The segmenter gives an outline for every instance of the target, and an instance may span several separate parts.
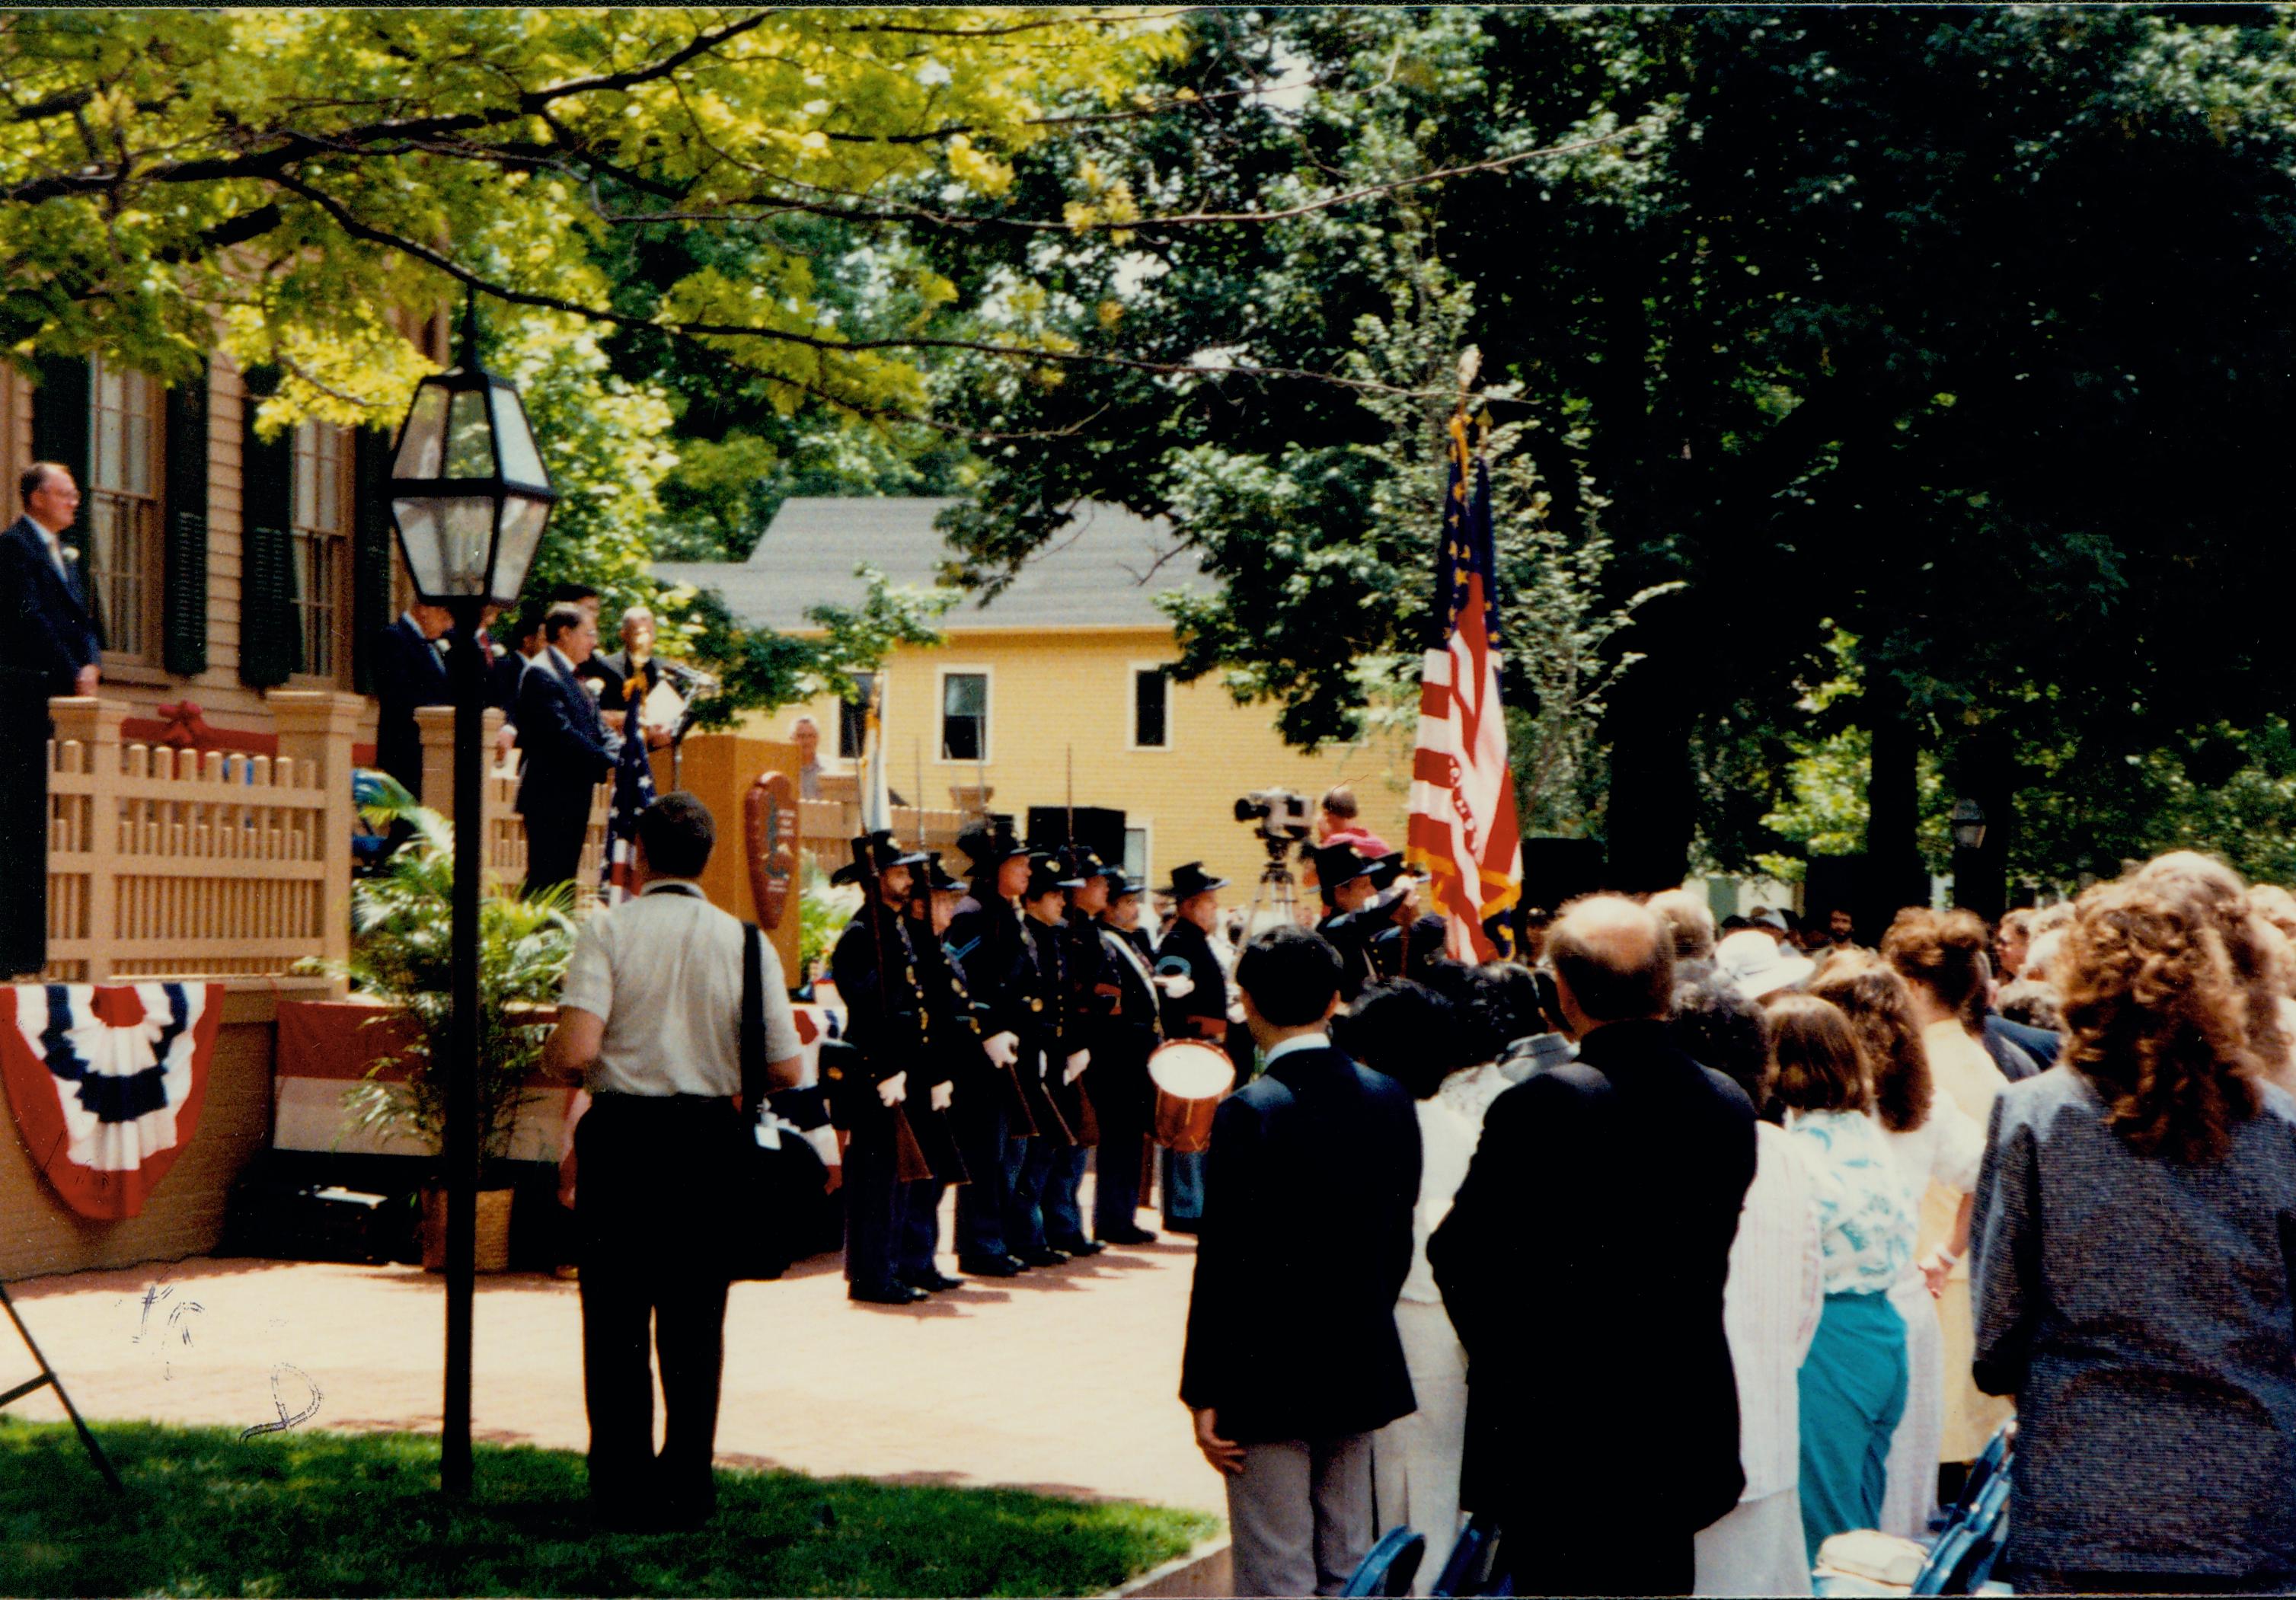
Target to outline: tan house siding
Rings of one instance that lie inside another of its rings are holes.
[[[1410,757],[1410,734],[1390,730],[1312,754],[1288,747],[1276,733],[1272,706],[1240,706],[1214,678],[1168,686],[1169,746],[1161,750],[1133,749],[1133,670],[1178,656],[1168,628],[959,629],[938,650],[902,648],[890,661],[885,722],[890,787],[915,803],[942,808],[986,774],[994,808],[1024,820],[1029,807],[1065,804],[1072,754],[1075,804],[1122,808],[1129,826],[1148,830],[1149,868],[1160,883],[1178,863],[1194,859],[1234,882],[1230,902],[1246,903],[1267,860],[1252,829],[1234,820],[1233,801],[1249,791],[1287,786],[1315,800],[1329,786],[1345,781],[1357,792],[1364,823],[1397,849],[1402,846]],[[983,764],[939,759],[940,679],[952,671],[985,671],[989,677],[988,759]],[[838,702],[824,695],[804,708],[822,728],[824,763],[837,771]],[[749,718],[745,731],[785,739],[800,707]]]

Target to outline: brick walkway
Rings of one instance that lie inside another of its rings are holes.
[[[1225,1513],[1220,1481],[1194,1450],[1186,1413],[1175,1398],[1193,1243],[1171,1235],[1162,1243],[947,1292],[915,1309],[850,1306],[834,1256],[803,1264],[780,1282],[735,1284],[728,1317],[726,1380],[718,1441],[721,1463],[933,1483],[1020,1486],[1083,1497],[1121,1497]],[[12,1287],[24,1318],[88,1416],[247,1426],[299,1414],[317,1399],[309,1426],[435,1431],[439,1425],[444,1303],[441,1279],[413,1268],[198,1259],[25,1282]],[[482,1440],[584,1448],[577,1285],[548,1277],[481,1277],[476,1299],[474,1429]],[[0,1389],[32,1373],[29,1361],[0,1321]],[[45,1392],[11,1407],[11,1415],[62,1416]]]

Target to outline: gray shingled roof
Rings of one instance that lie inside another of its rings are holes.
[[[745,563],[654,562],[652,574],[665,582],[717,589],[735,616],[750,626],[791,631],[809,628],[805,611],[819,603],[857,604],[865,592],[853,570],[865,561],[897,585],[929,587],[949,554],[934,520],[955,501],[939,497],[800,497],[786,501]],[[994,601],[964,600],[942,624],[949,632],[984,628],[1160,626],[1168,621],[1153,604],[1154,595],[1172,588],[1204,595],[1215,589],[1194,553],[1180,546],[1162,520],[1147,521],[1115,506],[1088,502],[1078,506],[1075,519]]]

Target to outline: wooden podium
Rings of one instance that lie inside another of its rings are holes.
[[[717,843],[701,883],[712,903],[745,921],[758,921],[746,858],[744,799],[756,778],[767,772],[784,773],[794,794],[800,764],[796,745],[734,733],[694,733],[684,741],[679,759],[680,786],[703,801],[716,823]],[[800,912],[795,883],[778,926],[767,930],[788,982],[800,981]],[[658,785],[667,775],[666,751],[655,755]],[[791,856],[803,859],[791,840]]]

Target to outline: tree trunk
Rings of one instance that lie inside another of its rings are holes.
[[[1686,874],[1694,822],[1689,751],[1691,716],[1664,666],[1655,657],[1636,664],[1614,692],[1610,710],[1611,769],[1608,809],[1608,883],[1614,890],[1636,894],[1678,886]]]
[[[1926,882],[1918,850],[1918,741],[1900,688],[1884,674],[1876,674],[1880,680],[1866,690],[1872,745],[1868,784],[1867,882],[1854,916],[1860,941],[1874,942],[1899,907],[1927,902]]]

